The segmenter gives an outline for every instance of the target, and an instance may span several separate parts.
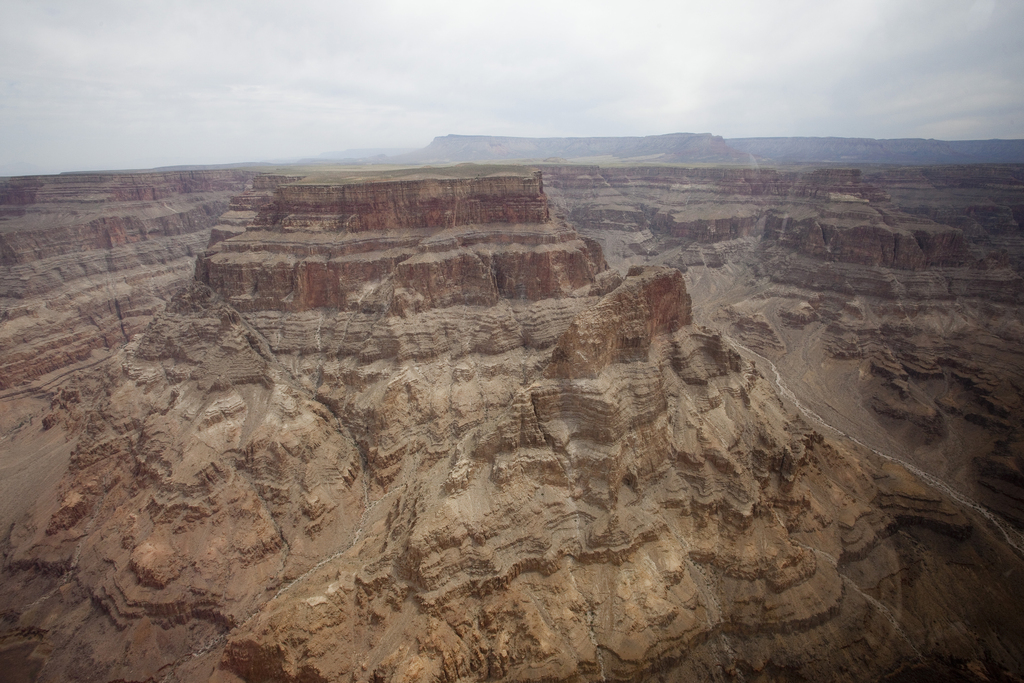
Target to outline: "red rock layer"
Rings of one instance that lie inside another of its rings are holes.
[[[260,211],[255,225],[286,231],[315,231],[320,230],[353,232],[394,230],[410,228],[429,229],[488,223],[542,223],[548,220],[547,200],[543,193],[540,173],[529,177],[501,176],[466,179],[393,180],[352,184],[300,184],[284,185],[278,188],[274,204]]]
[[[592,284],[595,274],[607,268],[596,244],[582,240],[567,225],[550,222],[539,175],[524,177],[501,176],[470,179],[439,179],[334,185],[282,184],[245,233],[218,243],[199,259],[197,276],[243,311],[271,310],[297,312],[318,308],[354,310],[370,305],[381,306],[397,315],[455,305],[493,306],[499,299],[537,300],[565,295]]]

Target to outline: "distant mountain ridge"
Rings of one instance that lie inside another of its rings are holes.
[[[1024,163],[1024,140],[981,140],[949,141],[915,138],[887,139],[824,137],[780,137],[776,138],[732,138],[725,141],[731,148],[759,157],[781,162],[844,162],[914,164],[1001,163]]]
[[[742,162],[748,160],[749,155],[729,147],[722,137],[709,134],[674,133],[663,135],[636,137],[597,137],[533,138],[475,135],[451,135],[436,137],[427,148],[393,158],[397,162],[423,163],[497,160],[530,158],[541,159],[554,157],[570,159],[574,158],[608,156],[623,158],[656,157],[658,161],[669,162],[725,161]]]
[[[1024,140],[997,140],[948,141],[929,139],[890,139],[823,137],[726,138],[708,133],[673,133],[640,137],[600,137],[536,138],[477,135],[449,135],[436,137],[426,148],[387,158],[392,163],[435,163],[557,158],[570,159],[609,157],[626,160],[668,163],[732,163],[747,164],[753,161],[772,161],[780,163],[968,164],[973,163],[1024,163]]]
[[[375,148],[354,148],[337,151],[326,152],[319,155],[315,160],[318,161],[328,160],[332,161],[341,160],[360,160],[385,156],[395,156],[409,153],[415,151],[415,148],[405,147],[399,148],[385,147]]]

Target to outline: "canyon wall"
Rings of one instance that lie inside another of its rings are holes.
[[[600,250],[564,225],[551,222],[538,173],[523,177],[499,176],[493,178],[374,182],[363,185],[284,185],[277,189],[273,199],[256,213],[248,230],[232,239],[217,243],[198,260],[197,277],[217,290],[241,311],[301,312],[324,307],[354,313],[377,308],[403,314],[456,304],[493,306],[502,299],[534,301],[568,295],[576,290],[590,287],[596,273],[606,268]]]
[[[909,459],[1019,523],[1024,522],[1024,440],[1014,416],[1024,414],[1024,316],[1024,231],[1021,227],[1024,167],[1003,165],[811,170],[551,167],[546,176],[552,203],[581,233],[600,241],[611,264],[623,269],[636,264],[665,263],[684,270],[695,296],[695,319],[720,328],[775,363],[803,402],[866,443]]]
[[[336,184],[295,183],[281,186],[272,205],[260,211],[255,225],[274,226],[283,231],[338,230],[349,232],[380,231],[415,228],[419,229],[493,223],[542,223],[548,221],[547,203],[543,194],[540,172],[527,177],[503,176],[468,179],[443,179]]]
[[[164,302],[192,276],[194,257],[206,247],[211,229],[227,208],[230,198],[242,191],[254,174],[242,170],[106,174],[76,174],[0,179],[0,390],[88,359],[93,351],[109,351],[141,331]]]
[[[674,169],[639,180],[617,168],[615,190],[600,171],[574,175],[614,227],[573,229],[559,214],[593,200],[552,189],[553,211],[534,174],[505,171],[494,178],[371,178],[361,189],[351,179],[259,177],[222,214],[187,286],[110,358],[54,384],[47,403],[3,434],[0,463],[20,451],[64,462],[23,506],[3,535],[0,630],[7,669],[38,681],[155,680],[175,681],[694,680],[1011,680],[1024,674],[1021,540],[955,491],[889,457],[835,434],[788,398],[769,358],[755,355],[749,344],[781,362],[789,338],[773,332],[781,319],[794,331],[826,317],[839,290],[796,288],[742,260],[783,244],[766,236],[770,196],[804,208],[886,200],[856,172],[830,172],[769,182],[776,192],[716,193],[716,182],[751,185],[743,175]],[[719,220],[758,207],[749,235],[693,241],[649,222],[663,211],[674,220]],[[439,220],[458,197],[474,197],[486,224]],[[869,268],[859,251],[839,250],[842,268]],[[826,253],[793,252],[794,263],[824,261]],[[693,214],[686,195],[718,214]],[[627,215],[650,221],[626,230]],[[611,269],[597,240],[611,244]]]

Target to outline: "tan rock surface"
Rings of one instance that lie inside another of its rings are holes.
[[[192,171],[159,173],[81,174],[0,179],[0,389],[5,389],[88,359],[94,350],[110,351],[144,328],[156,311],[192,276],[194,258],[207,244],[211,227],[226,209],[229,198],[241,191],[253,174],[247,171]]]
[[[992,165],[799,172],[770,169],[720,169],[555,167],[546,174],[552,201],[582,233],[601,242],[613,266],[662,262],[685,269],[697,321],[719,327],[749,348],[775,362],[789,387],[830,424],[874,447],[912,462],[1019,524],[1024,518],[1024,454],[1017,416],[1024,414],[1024,269],[1024,234],[1020,224],[1024,202],[1024,174],[1020,166]],[[677,225],[694,224],[744,227],[740,229],[681,231]]]
[[[284,218],[219,242],[201,259],[198,282],[182,293],[110,362],[62,384],[45,416],[11,435],[52,434],[46,454],[70,453],[66,474],[17,521],[4,544],[2,631],[21,656],[45,660],[37,680],[300,681],[369,680],[862,680],[947,673],[975,681],[1024,675],[1021,556],[982,513],[889,459],[824,432],[780,401],[773,366],[692,319],[715,320],[707,306],[747,317],[743,288],[751,276],[727,261],[703,280],[664,266],[607,271],[601,250],[558,221],[492,223],[350,232],[284,230]],[[779,341],[830,318],[827,307],[788,298],[783,319],[765,307],[762,319]],[[265,196],[244,210],[256,217],[269,206]],[[320,225],[335,225],[328,206],[318,207]],[[714,278],[735,268],[730,287]],[[828,182],[855,184],[841,173]]]

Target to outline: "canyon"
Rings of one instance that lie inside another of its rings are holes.
[[[14,178],[0,184],[3,306],[0,335],[0,464],[3,474],[0,666],[25,681],[834,680],[1020,680],[1024,673],[1024,597],[1018,575],[1024,561],[1024,405],[1024,167],[1009,165],[837,168],[553,164],[205,171]],[[695,155],[716,140],[679,141]]]
[[[815,405],[833,423],[878,449],[896,454],[940,477],[958,482],[965,492],[1019,524],[1024,520],[1024,451],[1019,418],[1024,412],[1024,341],[1022,258],[1024,253],[1022,169],[1016,166],[942,166],[871,170],[818,169],[808,172],[736,169],[555,168],[547,174],[552,199],[584,234],[603,242],[608,260],[622,269],[636,263],[668,264],[690,273],[690,290],[700,292],[700,318],[778,365],[806,403]]]
[[[211,228],[228,207],[229,199],[242,191],[254,174],[247,171],[197,171],[189,172],[140,174],[77,174],[0,179],[0,305],[3,324],[0,334],[0,391],[89,358],[92,352],[110,349],[141,331],[174,290],[190,278],[195,256],[205,248]]]

